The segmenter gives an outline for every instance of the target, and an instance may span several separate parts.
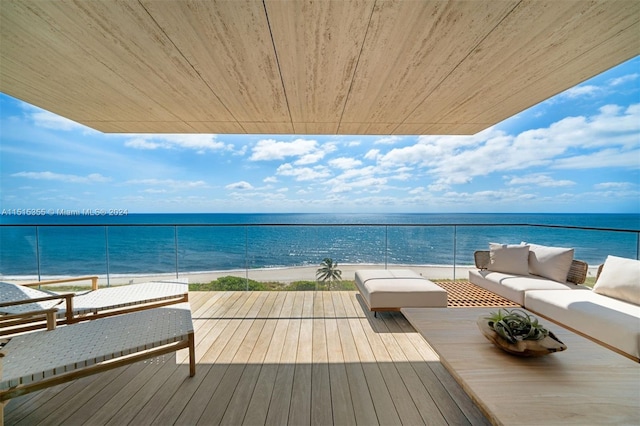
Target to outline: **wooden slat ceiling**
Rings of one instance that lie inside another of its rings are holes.
[[[124,0],[120,1],[0,0],[0,91],[103,132],[162,133],[353,134],[473,134],[640,54],[640,0],[554,0],[388,1],[384,0],[288,1],[269,0],[189,1]]]

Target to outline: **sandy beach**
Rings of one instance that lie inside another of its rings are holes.
[[[274,268],[251,269],[247,270],[243,269],[218,271],[190,272],[180,273],[177,277],[175,273],[134,275],[114,275],[108,276],[99,274],[99,286],[130,284],[153,281],[171,281],[175,280],[186,281],[190,283],[208,283],[220,277],[229,276],[235,276],[263,282],[274,282],[289,283],[297,281],[314,281],[316,272],[319,266],[304,266],[300,267]],[[386,269],[411,269],[426,278],[434,280],[443,279],[467,279],[469,269],[476,269],[472,266],[457,266],[454,270],[452,266],[388,264]],[[337,267],[342,271],[342,279],[347,280],[354,280],[355,271],[365,269],[385,269],[384,264],[341,264]],[[7,282],[24,283],[38,281],[37,277],[5,277],[0,279]],[[588,277],[595,277],[598,268],[589,268]],[[42,276],[41,280],[65,278],[60,276],[50,277]],[[80,282],[73,285],[84,285]],[[91,284],[87,281],[87,285]]]
[[[98,274],[99,278],[98,282],[100,286],[130,284],[153,281],[188,280],[189,283],[208,283],[220,277],[229,276],[235,276],[263,282],[274,282],[289,283],[297,281],[315,281],[315,274],[319,266],[310,266],[275,268],[240,269],[232,270],[193,272],[176,273],[133,275],[124,275],[114,274],[109,276]],[[454,268],[450,266],[414,265],[393,264],[385,266],[389,269],[410,269],[429,279],[454,279]],[[384,264],[339,264],[338,269],[342,271],[342,279],[347,280],[354,280],[355,271],[363,269],[386,269]],[[3,277],[2,281],[17,283],[28,283],[38,281],[37,277]],[[455,278],[459,279],[467,277],[470,266],[458,266],[455,270]],[[61,276],[42,276],[41,281],[65,278]],[[83,285],[82,281],[73,285]]]

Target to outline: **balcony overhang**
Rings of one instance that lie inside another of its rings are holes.
[[[241,1],[65,1],[59,0],[23,1],[3,0],[0,4],[0,91],[103,132],[154,133],[350,134],[474,134],[583,81],[640,54],[640,4],[637,0],[441,1]]]

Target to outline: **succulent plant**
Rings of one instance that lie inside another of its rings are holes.
[[[536,318],[521,310],[517,309],[510,310],[504,309],[499,309],[498,312],[492,312],[489,317],[486,317],[489,326],[499,335],[509,342],[513,343],[524,340],[540,340],[549,335],[549,331],[540,324]]]

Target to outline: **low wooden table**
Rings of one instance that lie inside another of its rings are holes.
[[[569,347],[566,351],[537,358],[522,358],[508,354],[497,348],[482,335],[476,324],[478,317],[494,312],[498,308],[402,308],[402,312],[416,330],[420,332],[437,353],[441,362],[494,424],[538,425],[543,424],[640,424],[640,365],[618,354],[542,318],[541,322]]]

